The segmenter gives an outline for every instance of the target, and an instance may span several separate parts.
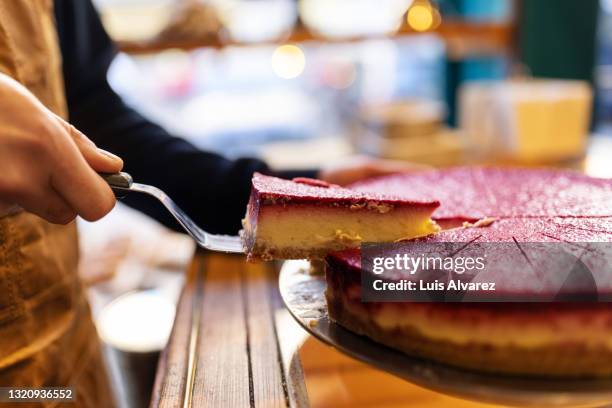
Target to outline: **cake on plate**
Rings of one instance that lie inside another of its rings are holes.
[[[571,377],[612,375],[612,305],[604,302],[577,303],[565,302],[535,303],[475,303],[361,302],[361,258],[359,248],[330,254],[326,258],[327,300],[330,317],[345,328],[407,353],[466,368],[500,373]],[[391,176],[355,184],[352,188],[363,193],[393,194],[404,199],[417,201],[438,200],[442,204],[433,214],[433,220],[452,228],[418,240],[430,242],[562,242],[567,243],[612,242],[612,181],[592,178],[573,172],[546,170],[479,168],[458,168],[423,173]],[[598,282],[598,289],[612,291],[612,281]],[[495,217],[495,221],[482,223],[476,228],[472,223],[484,217]]]
[[[427,199],[407,199],[395,196],[390,190],[385,195],[374,192],[359,192],[329,184],[321,180],[298,178],[291,181],[255,173],[252,183],[252,190],[241,234],[249,259],[288,259],[321,258],[333,251],[358,247],[361,242],[389,242],[428,235],[438,230],[438,226],[431,220],[431,214],[439,205],[438,201]]]

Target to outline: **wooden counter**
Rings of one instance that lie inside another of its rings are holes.
[[[288,343],[279,340],[276,311],[282,307],[276,284],[277,278],[273,264],[247,264],[242,256],[198,253],[190,266],[186,283],[177,308],[177,315],[170,340],[160,359],[151,406],[168,407],[300,407],[308,405],[300,363],[293,350],[288,349]]]
[[[277,286],[277,265],[273,263],[247,264],[243,257],[199,252],[192,262],[177,310],[176,318],[170,340],[160,359],[151,405],[155,407],[330,407],[442,407],[481,408],[492,406],[451,398],[416,386],[347,357],[309,336],[293,320],[282,304]]]

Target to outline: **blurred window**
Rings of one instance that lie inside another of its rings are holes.
[[[134,106],[175,133],[182,135],[204,148],[221,150],[229,155],[254,154],[265,143],[281,140],[291,140],[351,133],[351,119],[362,105],[417,99],[441,101],[449,105],[450,122],[453,122],[455,91],[462,81],[476,79],[501,79],[507,74],[508,58],[502,53],[447,62],[444,41],[435,34],[430,34],[341,42],[346,37],[394,33],[412,0],[208,0],[217,7],[228,36],[235,41],[250,42],[280,35],[301,16],[301,22],[313,31],[337,39],[330,43],[316,41],[272,46],[250,45],[188,51],[170,50],[147,56],[119,55],[110,72],[110,84]],[[161,30],[179,0],[95,0],[112,37],[128,40],[150,38]],[[506,22],[512,19],[512,0],[437,0],[443,18],[458,18],[475,22]]]

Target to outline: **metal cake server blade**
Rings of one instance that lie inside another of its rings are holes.
[[[122,172],[110,174],[100,174],[102,178],[106,181],[118,197],[122,197],[129,192],[135,192],[147,194],[154,197],[160,201],[179,223],[184,229],[201,247],[213,251],[231,253],[244,253],[245,251],[239,236],[218,235],[209,233],[200,228],[167,194],[157,187],[138,183],[134,183],[132,177],[127,173]]]

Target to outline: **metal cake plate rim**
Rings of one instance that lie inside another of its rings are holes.
[[[281,296],[286,307],[295,320],[312,336],[351,357],[417,385],[449,395],[477,401],[520,406],[550,406],[565,407],[594,406],[612,403],[612,378],[576,379],[530,378],[506,375],[498,375],[458,368],[421,358],[410,356],[352,332],[328,319],[324,293],[326,286],[325,279],[322,273],[311,273],[309,261],[284,261],[279,276],[279,287]]]

